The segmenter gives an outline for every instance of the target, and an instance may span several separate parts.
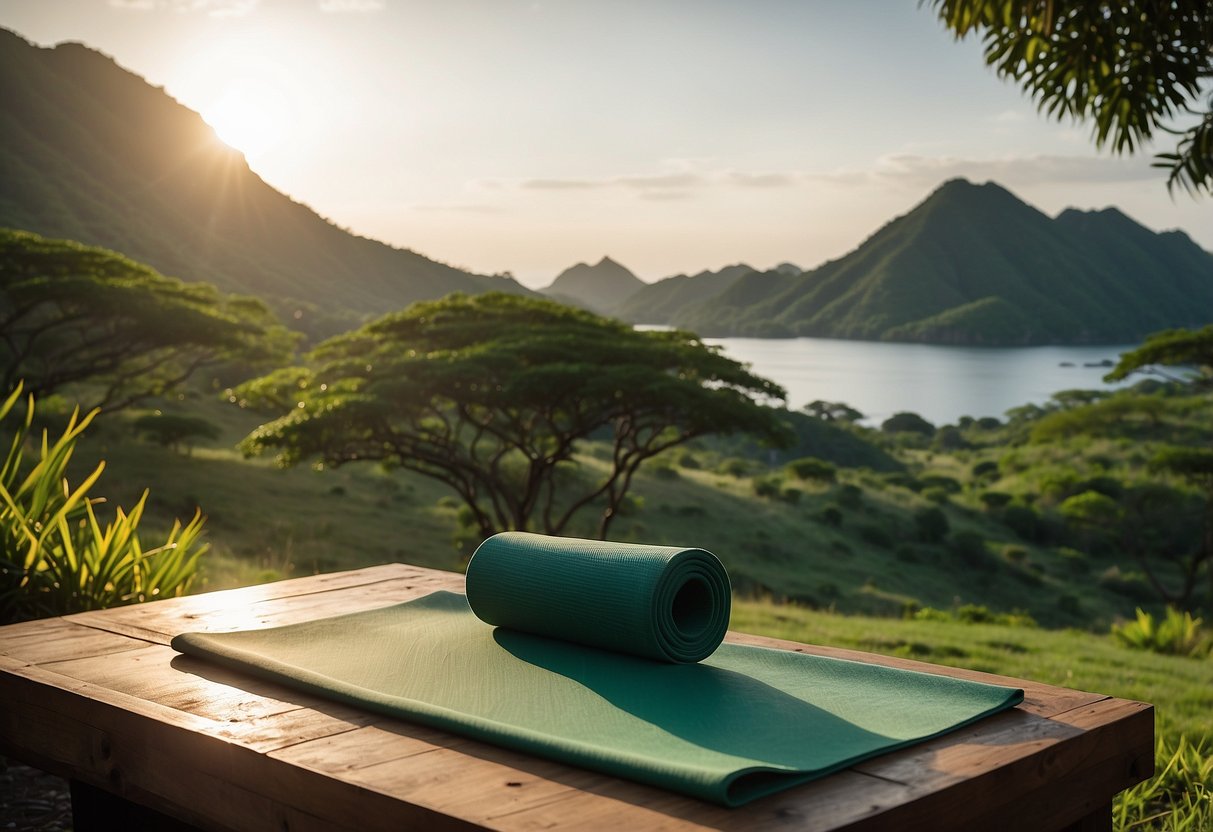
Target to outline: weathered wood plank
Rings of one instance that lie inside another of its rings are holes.
[[[49,618],[16,624],[0,628],[0,654],[34,664],[102,655],[146,646],[147,642],[69,622],[61,618]]]

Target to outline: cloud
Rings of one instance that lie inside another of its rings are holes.
[[[382,11],[386,6],[385,0],[320,0],[318,7],[320,11],[328,13],[362,13]]]
[[[765,188],[786,187],[795,184],[801,174],[784,172],[745,172],[726,169],[697,169],[681,160],[673,171],[653,174],[634,174],[595,178],[540,178],[523,180],[512,183],[496,180],[480,181],[477,186],[494,189],[511,187],[524,190],[557,191],[603,189],[613,188],[634,191],[647,198],[660,199],[681,199],[689,197],[689,192],[715,187]]]
[[[1018,110],[1006,110],[992,116],[989,120],[995,123],[1006,124],[1023,122],[1027,119],[1024,114]]]
[[[881,156],[872,167],[864,169],[843,169],[805,174],[806,179],[814,182],[843,185],[896,183],[919,187],[930,187],[948,179],[960,177],[981,181],[993,180],[1002,184],[1019,186],[1058,183],[1111,183],[1149,180],[1157,178],[1157,172],[1151,169],[1147,158],[1046,155],[1010,156],[984,159],[949,156],[930,156],[911,154]]]
[[[254,11],[261,0],[107,0],[110,7],[125,11],[148,12],[164,9],[178,13],[202,13],[212,17],[237,17],[244,16]]]

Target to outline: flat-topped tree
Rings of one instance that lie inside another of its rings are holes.
[[[223,294],[210,284],[188,283],[170,278],[114,252],[19,231],[0,229],[0,389],[13,389],[23,379],[26,390],[42,399],[72,384],[87,383],[86,405],[110,411],[126,407],[148,397],[166,394],[203,370],[243,366],[252,374],[287,362],[295,337],[282,327],[259,299]]]
[[[479,296],[453,295],[439,301],[419,303],[323,343],[307,356],[305,366],[280,370],[244,385],[236,392],[248,405],[275,410],[280,417],[254,431],[244,442],[250,454],[276,450],[284,465],[315,457],[332,466],[360,460],[376,460],[398,465],[448,484],[465,503],[481,536],[508,529],[530,529],[558,535],[587,506],[601,507],[597,533],[604,538],[644,460],[704,434],[744,431],[776,443],[787,440],[776,411],[759,405],[766,399],[783,400],[785,392],[685,331],[636,331],[626,324],[551,302],[496,293]],[[572,476],[577,449],[592,437],[610,447],[603,471],[597,463],[585,464]]]

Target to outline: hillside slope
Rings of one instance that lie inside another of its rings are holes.
[[[1213,320],[1213,257],[1180,232],[1154,233],[1114,209],[1087,213],[1070,210],[1053,220],[994,183],[979,185],[952,179],[907,214],[888,223],[850,254],[801,275],[748,275],[699,305],[684,308],[669,322],[708,335],[806,336],[984,345],[1129,342],[1163,328],[1202,325]]]
[[[540,292],[557,301],[583,307],[599,314],[609,314],[619,305],[647,285],[633,274],[630,270],[605,255],[597,264],[591,265],[580,263],[566,269],[557,276],[551,285]]]
[[[526,291],[512,280],[473,275],[404,250],[348,233],[271,187],[251,171],[240,153],[223,144],[200,116],[102,54],[74,42],[41,49],[0,28],[0,225],[110,248],[181,279],[211,282],[223,290],[262,296],[306,329],[313,314],[350,318],[387,312],[419,299],[437,297],[453,291]]]

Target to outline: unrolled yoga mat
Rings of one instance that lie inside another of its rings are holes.
[[[190,633],[175,637],[172,647],[328,697],[535,754],[733,806],[846,767],[858,761],[950,731],[1022,701],[1022,691],[927,674],[777,650],[724,644],[700,664],[657,661],[485,623],[474,615],[464,595],[440,591],[401,605],[278,628],[219,634]]]

